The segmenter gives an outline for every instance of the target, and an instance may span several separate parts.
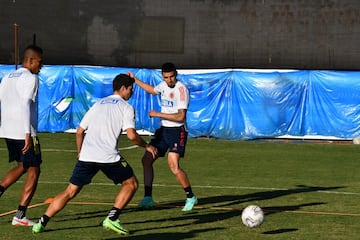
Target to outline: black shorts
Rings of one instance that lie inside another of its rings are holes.
[[[40,167],[42,161],[40,143],[38,137],[31,137],[32,145],[28,151],[24,154],[23,154],[21,149],[23,148],[25,144],[25,140],[18,140],[5,138],[5,141],[8,149],[9,157],[9,162],[15,161],[24,163],[23,164],[23,166],[26,170],[28,167]]]
[[[112,180],[114,184],[119,184],[135,175],[131,167],[123,157],[122,159],[117,162],[113,163],[103,163],[87,162],[79,160],[76,165],[69,182],[75,185],[81,187],[90,183],[92,179],[97,173],[100,169],[110,180]]]
[[[179,157],[184,157],[188,133],[183,125],[180,127],[162,127],[156,130],[154,135],[150,142],[150,144],[156,147],[158,151],[159,155],[159,157],[163,157],[167,151],[177,153],[181,156]]]

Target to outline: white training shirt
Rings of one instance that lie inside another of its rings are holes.
[[[5,138],[21,140],[25,139],[25,134],[30,132],[31,136],[37,136],[37,104],[38,80],[37,75],[33,74],[26,68],[19,68],[4,77],[1,82],[0,87],[1,115],[0,137]]]
[[[156,94],[161,94],[161,112],[166,113],[172,114],[173,113],[177,113],[179,109],[187,109],[189,104],[189,92],[186,86],[181,82],[177,81],[173,88],[168,87],[165,80],[153,88]],[[186,122],[176,122],[167,120],[162,118],[161,125],[165,127],[176,127],[183,126]]]
[[[102,99],[93,105],[85,115],[80,123],[80,127],[86,130],[86,134],[81,149],[79,159],[79,161],[105,163],[112,163],[118,161],[120,157],[118,150],[118,139],[122,131],[131,128],[135,128],[135,119],[134,108],[126,101],[118,95],[112,95]]]

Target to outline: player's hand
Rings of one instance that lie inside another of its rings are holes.
[[[26,134],[25,137],[25,142],[24,146],[21,150],[24,155],[30,148],[32,144],[31,139],[31,138],[30,134]]]
[[[158,116],[158,112],[154,110],[150,110],[152,111],[149,111],[148,115],[149,113],[149,117],[153,118]]]
[[[150,152],[152,155],[154,160],[155,159],[156,159],[158,155],[158,151],[157,148],[149,144],[147,144],[146,147],[146,151]]]
[[[131,72],[127,72],[127,75],[132,78],[135,78],[135,75]]]

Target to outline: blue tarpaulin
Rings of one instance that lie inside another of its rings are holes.
[[[189,71],[179,71],[178,79],[183,82],[189,87],[190,95],[190,103],[187,115],[188,128],[190,137],[198,137],[202,136],[234,140],[277,137],[286,135],[298,137],[309,135],[314,136],[326,136],[346,139],[360,136],[360,71],[327,71],[305,70],[283,71],[239,70],[223,70],[198,73]],[[112,80],[117,74],[131,71],[140,79],[154,86],[162,81],[160,70],[152,69],[83,66],[43,66],[39,75],[40,80],[39,95],[39,132],[61,132],[77,127],[83,115],[97,100],[112,93]],[[148,118],[148,111],[152,109],[160,109],[160,96],[152,96],[135,85],[133,97],[128,101],[134,106],[136,113],[136,128],[152,132],[159,127],[159,118]],[[0,65],[0,79],[8,72],[14,70],[14,66],[8,65]]]

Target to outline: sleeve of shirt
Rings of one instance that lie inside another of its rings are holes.
[[[36,76],[31,74],[30,76],[30,74],[25,77],[28,79],[23,79],[25,80],[21,81],[22,86],[18,86],[18,89],[22,89],[19,91],[21,92],[21,96],[26,99],[31,99],[29,100],[35,101],[35,97],[37,93],[37,85],[38,80]]]
[[[32,101],[33,100],[29,99],[22,98],[21,105],[21,113],[20,113],[23,117],[23,121],[25,134],[31,133],[30,132],[30,106]]]
[[[3,96],[4,92],[3,94],[3,87],[4,89],[3,85],[4,87],[4,82],[8,80],[7,79],[9,75],[8,73],[0,82],[0,103]]]
[[[30,133],[30,117],[31,119],[30,108],[31,102],[32,102],[37,90],[36,87],[36,83],[37,79],[34,75],[30,75],[25,77],[27,78],[25,79],[17,85],[18,91],[20,92],[21,100],[21,110],[20,115],[23,116],[23,121],[25,134]]]
[[[183,85],[181,85],[178,89],[178,100],[179,98],[178,105],[178,109],[188,109],[189,101],[189,92],[187,88]]]
[[[127,105],[127,106],[124,111],[123,122],[123,130],[125,130],[129,128],[134,128],[135,130],[135,113],[134,109],[131,105]]]
[[[87,129],[94,113],[95,112],[94,109],[96,107],[97,103],[95,103],[85,114],[80,122],[79,126],[84,129]]]
[[[157,95],[161,93],[162,89],[164,83],[167,84],[164,82],[162,82],[161,83],[154,87],[154,91]]]
[[[3,95],[2,90],[3,87],[1,86],[3,86],[0,81],[0,101],[1,103],[2,95]]]

